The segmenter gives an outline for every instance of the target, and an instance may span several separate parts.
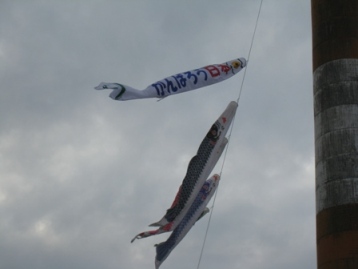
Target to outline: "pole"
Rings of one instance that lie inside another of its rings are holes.
[[[316,219],[317,269],[358,269],[358,0],[311,0],[312,24],[314,104],[315,141],[316,191]]]

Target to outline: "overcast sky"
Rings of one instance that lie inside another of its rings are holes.
[[[147,229],[149,224],[159,220],[170,205],[185,174],[189,161],[212,124],[231,100],[237,99],[244,72],[218,84],[161,100],[147,99],[118,102],[107,97],[110,92],[93,90],[101,82],[118,82],[140,89],[167,76],[211,64],[248,56],[260,0],[182,0],[178,1],[164,0],[65,0],[1,0],[0,8],[0,269],[81,269],[154,268],[155,244],[166,240],[168,234],[130,242],[136,234]],[[264,0],[236,117],[200,267],[208,269],[227,268],[234,269],[316,269],[314,178],[314,160],[310,0]],[[196,224],[160,268],[176,269],[197,268],[200,253],[209,219],[208,215]],[[221,171],[222,158],[212,173]]]

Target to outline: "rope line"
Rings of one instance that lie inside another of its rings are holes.
[[[247,65],[244,71],[243,77],[241,83],[237,100],[238,105],[239,103],[244,83],[251,53],[255,37],[259,19],[262,7],[263,0],[261,0],[257,16],[253,33],[247,59]],[[203,242],[197,266],[197,269],[201,268],[200,267],[201,262],[205,246],[208,233],[212,216],[214,209],[215,203],[219,188],[217,188],[216,192],[214,195],[214,197],[209,216],[208,224],[207,225]],[[232,123],[230,130],[229,129],[228,141],[224,154],[220,172],[220,176],[221,178],[223,172],[227,154],[229,147],[231,139],[231,135],[234,128],[234,127],[236,115],[235,113]]]
[[[251,44],[250,46],[248,55],[247,60],[247,65],[248,65],[252,49],[257,28],[260,15],[262,6],[263,0],[261,0],[258,13],[255,24],[253,35],[251,40]],[[244,71],[243,77],[240,88],[239,93],[238,100],[237,98],[237,103],[239,102],[241,95],[243,87],[244,82],[245,80],[246,72],[248,68],[247,66]]]

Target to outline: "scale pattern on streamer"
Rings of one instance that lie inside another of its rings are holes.
[[[177,203],[171,208],[166,211],[165,219],[169,222],[174,221],[175,217],[179,215],[181,211],[185,206],[198,180],[204,169],[211,154],[216,143],[220,136],[219,128],[221,124],[217,121],[212,126],[200,145],[197,154],[193,157],[189,163],[186,175],[182,183],[180,196]]]

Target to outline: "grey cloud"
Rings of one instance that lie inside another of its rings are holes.
[[[123,102],[117,102],[108,98],[109,92],[93,90],[100,81],[120,82],[140,89],[168,75],[213,63],[219,63],[237,57],[247,57],[259,1],[184,1],[179,5],[169,1],[31,1],[3,1],[0,5],[0,78],[2,85],[0,100],[0,232],[4,235],[0,243],[0,261],[7,268],[111,268],[154,267],[155,244],[167,239],[167,234],[130,243],[133,236],[161,217],[169,206],[185,174],[187,165],[210,126],[230,101],[237,98],[243,74],[222,83],[192,92],[167,98],[159,102],[153,99]],[[261,268],[315,268],[314,183],[311,58],[310,2],[264,1],[257,34],[248,66],[243,89],[204,252],[200,267]],[[196,266],[208,219],[207,217],[198,222],[164,264],[163,268],[188,268]],[[213,172],[220,172],[220,163]]]

